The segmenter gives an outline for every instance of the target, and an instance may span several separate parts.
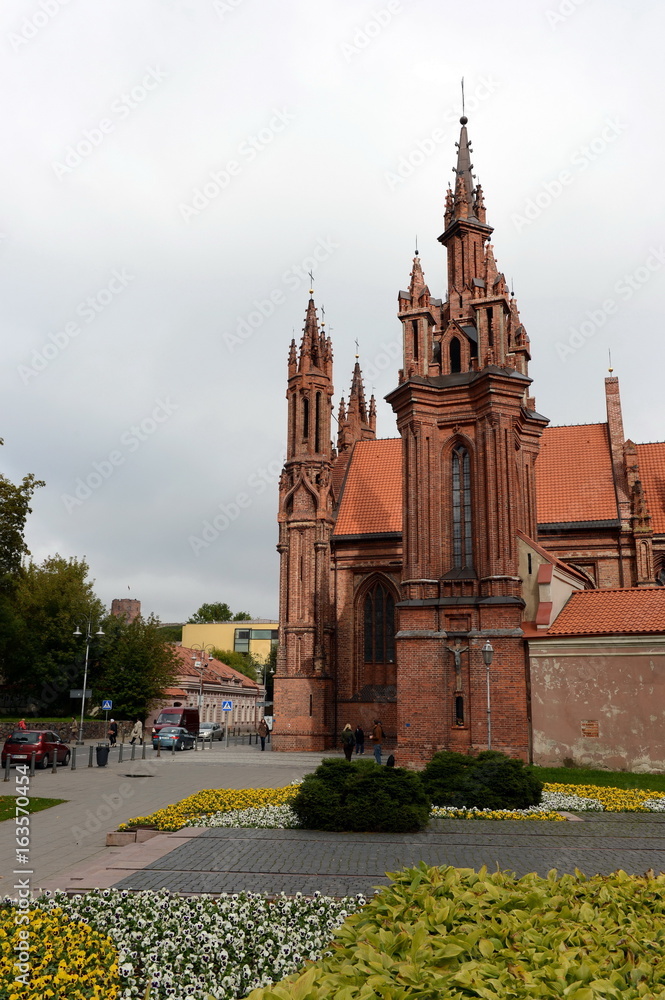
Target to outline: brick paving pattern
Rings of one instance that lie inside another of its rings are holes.
[[[387,873],[425,861],[429,864],[509,870],[520,876],[533,871],[545,876],[552,867],[563,873],[573,873],[576,868],[589,875],[622,869],[631,874],[665,870],[665,816],[632,814],[585,814],[584,822],[548,823],[436,820],[427,832],[406,835],[338,833],[291,830],[211,829],[115,884],[118,889],[166,889],[183,893],[213,893],[246,891],[311,895],[316,891],[335,896],[372,893],[375,887],[388,882]]]

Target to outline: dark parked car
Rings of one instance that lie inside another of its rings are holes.
[[[5,742],[1,754],[2,767],[5,767],[7,756],[11,755],[13,763],[29,763],[33,752],[35,753],[35,761],[36,767],[45,768],[51,764],[56,756],[58,763],[65,765],[69,763],[71,755],[70,747],[54,731],[40,730],[16,730]]]
[[[168,726],[161,729],[158,734],[153,736],[152,743],[154,749],[160,748],[169,750],[175,745],[175,750],[193,749],[197,738],[182,727]]]
[[[213,722],[205,722],[200,724],[198,735],[198,738],[204,740],[217,740],[221,741],[223,737],[224,731],[223,727],[219,723]]]

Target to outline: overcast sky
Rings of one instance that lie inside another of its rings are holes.
[[[381,399],[396,385],[400,325],[396,317],[396,291],[407,286],[416,235],[431,294],[445,295],[445,252],[437,242],[459,129],[462,75],[476,174],[483,186],[497,260],[514,289],[532,347],[531,375],[538,408],[555,424],[603,421],[608,348],[621,385],[626,435],[639,442],[665,438],[662,350],[665,260],[662,45],[665,7],[653,0],[514,0],[456,3],[433,0],[281,0],[3,0],[0,14],[3,158],[0,257],[3,347],[2,472],[15,482],[30,471],[48,483],[36,496],[27,534],[33,556],[86,556],[101,600],[133,595],[165,621],[185,620],[202,602],[220,600],[264,618],[277,614],[276,508],[286,426],[285,385],[289,341],[301,334],[312,266],[317,306],[323,305],[334,343],[336,397],[348,393],[357,337],[367,390]],[[377,431],[384,437],[396,435],[392,410],[381,401]],[[203,530],[223,510],[227,530]]]

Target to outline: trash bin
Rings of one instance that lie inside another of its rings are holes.
[[[96,761],[98,767],[105,767],[108,762],[110,748],[109,744],[98,744],[96,747]]]

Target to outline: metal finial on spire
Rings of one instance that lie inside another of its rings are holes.
[[[418,246],[418,238],[416,234],[415,241],[415,256],[417,256],[419,255]]]
[[[314,294],[313,286],[314,282],[314,278],[313,273],[311,270],[307,273],[310,278],[310,295]]]
[[[464,76],[461,80],[462,104],[462,115],[460,119],[460,124],[467,125],[468,119],[465,114],[465,105],[464,82]]]
[[[608,371],[611,375],[612,374],[614,369],[613,369],[611,357],[611,349],[608,349],[608,353],[609,363]]]
[[[359,342],[357,338],[355,341],[356,348],[356,352],[355,357],[357,361],[359,358]]]
[[[322,327],[325,327],[325,308],[322,304],[321,307],[321,311],[322,321],[321,323]]]

